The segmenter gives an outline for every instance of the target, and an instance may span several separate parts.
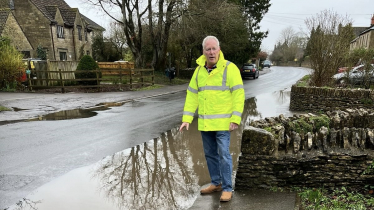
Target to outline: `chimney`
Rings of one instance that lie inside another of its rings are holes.
[[[374,13],[373,16],[371,19],[371,26],[374,26]]]

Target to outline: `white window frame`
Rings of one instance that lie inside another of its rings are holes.
[[[60,38],[64,38],[64,27],[60,25],[57,25],[57,37]]]

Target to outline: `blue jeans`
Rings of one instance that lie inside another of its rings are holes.
[[[232,158],[229,150],[230,142],[230,131],[201,131],[205,156],[212,184],[218,186],[216,185],[222,184],[223,191],[227,191],[232,192],[232,181],[231,177],[232,173]]]

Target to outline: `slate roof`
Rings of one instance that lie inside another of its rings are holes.
[[[105,28],[104,28],[93,21],[87,17],[82,14],[80,15],[87,21],[89,25],[88,24],[88,28],[102,30],[100,31],[105,31]]]
[[[1,9],[0,7],[0,34],[1,34],[4,28],[6,22],[8,18],[10,11],[9,9]]]
[[[369,27],[352,27],[353,29],[354,34],[356,37],[360,35],[361,33],[362,32],[368,28]]]
[[[76,15],[76,14],[78,10],[77,8],[72,8],[63,0],[30,0],[51,22],[56,22],[54,18],[58,7],[59,11],[60,10],[61,14],[66,25],[68,25],[73,26],[75,21]],[[89,25],[88,24],[88,28],[92,29],[92,28],[101,30],[105,30],[105,29],[87,17],[81,14],[81,15]]]
[[[374,30],[374,26],[372,26],[366,29],[367,30],[362,31],[360,35],[364,34],[372,30]]]

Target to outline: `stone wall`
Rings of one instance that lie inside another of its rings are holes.
[[[374,185],[374,173],[365,171],[373,163],[374,151],[374,110],[358,109],[350,109],[346,111],[325,112],[326,114],[318,116],[311,114],[300,115],[286,118],[282,115],[275,117],[251,122],[243,131],[241,150],[242,154],[239,158],[238,170],[236,176],[235,189],[283,187],[321,187],[356,186]]]
[[[307,87],[302,87],[292,86],[291,91],[290,106],[290,110],[295,111],[319,112],[332,111],[337,109],[344,110],[350,108],[374,108],[374,91],[365,89],[355,89],[333,88]]]

